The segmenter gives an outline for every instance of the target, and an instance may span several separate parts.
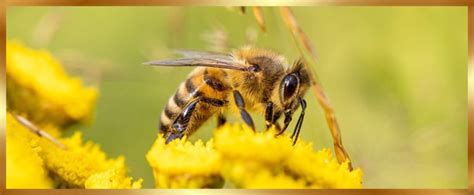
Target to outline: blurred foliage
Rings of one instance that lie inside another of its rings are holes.
[[[18,113],[24,114],[32,121],[37,124],[47,123],[51,125],[61,126],[66,126],[86,121],[91,115],[94,109],[97,92],[95,88],[91,87],[87,88],[82,85],[80,78],[73,78],[67,75],[59,62],[46,51],[39,51],[30,49],[14,41],[7,42],[7,91],[9,92],[7,97],[9,110],[14,110]]]
[[[364,186],[372,188],[464,188],[467,184],[467,90],[467,7],[327,7],[297,7],[292,8],[301,26],[315,46],[319,61],[315,69],[333,105],[341,127],[343,142],[351,157],[354,167],[361,167],[364,171]],[[19,40],[32,47],[45,47],[64,63],[69,73],[82,76],[90,84],[99,86],[100,93],[95,119],[89,126],[82,127],[84,138],[99,143],[109,156],[125,155],[133,178],[144,177],[144,188],[153,188],[153,177],[151,168],[147,164],[145,155],[155,139],[159,114],[176,88],[189,72],[189,68],[174,69],[143,66],[142,62],[156,58],[172,57],[169,48],[208,50],[239,47],[248,44],[279,51],[291,61],[298,58],[298,51],[289,33],[282,22],[277,11],[271,8],[263,8],[266,26],[266,34],[261,32],[252,14],[242,15],[231,9],[218,7],[105,7],[9,7],[7,11],[7,38]],[[320,108],[312,93],[308,95],[308,111],[301,135],[302,139],[314,142],[314,148],[332,147],[332,141]],[[209,138],[216,121],[212,120],[190,139]],[[262,117],[253,114],[259,125],[263,126]]]

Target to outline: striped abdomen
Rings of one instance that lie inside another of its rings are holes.
[[[173,123],[177,117],[186,107],[188,103],[198,98],[199,100],[190,120],[189,121],[185,134],[191,134],[213,115],[217,113],[222,112],[222,108],[228,103],[227,97],[231,89],[226,78],[226,74],[224,70],[213,68],[205,68],[199,67],[194,70],[185,81],[180,84],[174,95],[170,97],[164,110],[162,111],[160,121],[160,131],[166,134],[174,130],[173,127]]]

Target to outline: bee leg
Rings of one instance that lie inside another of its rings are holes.
[[[293,145],[295,145],[298,139],[299,135],[304,119],[306,107],[306,101],[304,99],[300,98],[299,99],[299,100],[302,110],[298,119],[297,123],[293,132],[291,136],[291,138],[295,137],[293,141]]]
[[[250,115],[245,109],[245,104],[244,100],[239,91],[235,90],[234,89],[233,93],[236,105],[237,105],[240,111],[241,116],[246,124],[252,128],[255,132],[255,126],[253,121]]]
[[[217,120],[217,127],[219,127],[223,126],[226,122],[227,121],[224,115],[223,114],[219,114]]]
[[[276,122],[276,123],[273,124],[275,127],[278,133],[279,132],[280,132],[282,128],[281,128],[280,124]]]
[[[173,123],[172,127],[176,131],[173,131],[169,134],[167,138],[166,143],[168,143],[177,138],[182,138],[184,135],[186,129],[193,113],[200,99],[201,98],[196,98],[189,103],[177,117]]]
[[[276,135],[277,136],[283,134],[289,125],[290,121],[291,123],[292,117],[292,113],[290,112],[285,112],[284,126],[283,127]]]
[[[166,137],[166,141],[165,143],[167,144],[174,140],[179,138],[180,140],[184,135],[182,132],[181,134],[179,133],[172,132]]]
[[[273,120],[273,103],[270,101],[269,101],[266,106],[265,115],[265,119],[266,129],[268,130],[270,128],[274,121]]]
[[[275,112],[272,118],[272,123],[275,127],[277,131],[278,132],[280,132],[282,129],[280,123],[279,124],[278,120],[281,116],[282,112]],[[278,133],[277,134],[274,136],[278,136]]]

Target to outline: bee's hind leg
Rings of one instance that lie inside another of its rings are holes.
[[[175,139],[183,137],[186,129],[187,129],[188,125],[193,113],[197,106],[197,104],[200,100],[201,99],[197,98],[193,100],[182,110],[182,111],[177,117],[174,121],[172,127],[174,130],[169,133],[166,140],[166,143],[168,143]]]
[[[166,136],[166,141],[165,143],[167,144],[176,139],[179,139],[183,137],[184,135],[185,134],[181,133],[172,132],[170,133]]]
[[[255,126],[253,121],[250,115],[245,109],[245,103],[243,98],[239,91],[235,90],[233,91],[234,99],[236,104],[239,109],[241,116],[246,124],[252,128],[255,132]]]

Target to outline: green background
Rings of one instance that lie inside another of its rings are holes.
[[[344,143],[356,167],[361,167],[364,172],[364,186],[370,188],[466,188],[467,181],[467,7],[329,7],[298,7],[293,10],[301,26],[314,45],[318,56],[317,72],[333,105],[340,123]],[[7,38],[18,40],[33,48],[46,48],[62,61],[69,73],[83,77],[85,83],[99,87],[100,94],[94,119],[90,124],[74,128],[67,133],[80,129],[86,139],[100,144],[110,157],[124,155],[132,176],[144,178],[144,188],[153,188],[152,172],[145,159],[145,155],[155,138],[159,115],[168,99],[192,69],[188,68],[171,69],[145,66],[140,63],[153,59],[174,57],[168,49],[177,48],[211,50],[217,47],[209,38],[217,41],[216,32],[227,32],[228,49],[250,44],[280,52],[292,61],[299,57],[298,51],[276,8],[264,8],[263,12],[267,23],[267,33],[260,32],[250,9],[245,16],[230,8],[218,7],[9,7],[7,11]],[[307,117],[303,126],[301,139],[314,142],[314,148],[332,147],[332,141],[321,110],[313,94],[309,92]],[[210,138],[216,120],[212,120],[191,138]],[[259,126],[263,128],[262,117],[254,114]]]

